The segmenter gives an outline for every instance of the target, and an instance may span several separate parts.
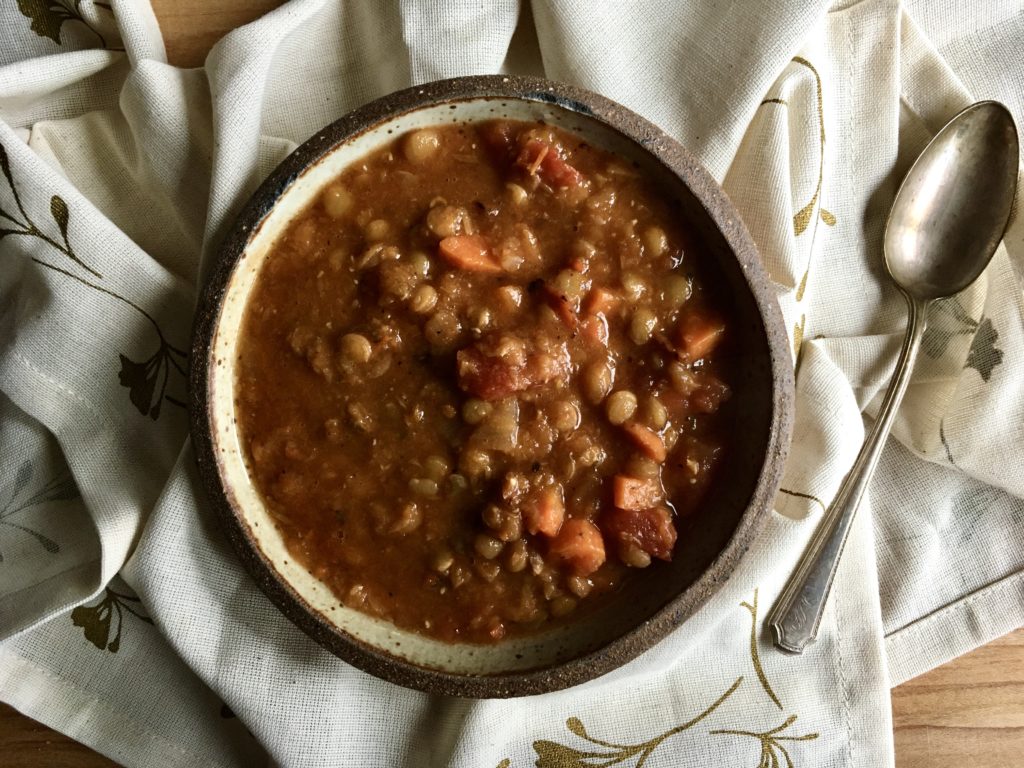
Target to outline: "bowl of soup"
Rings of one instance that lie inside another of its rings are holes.
[[[330,651],[367,672],[408,687],[459,696],[496,697],[536,694],[581,683],[628,661],[681,625],[728,577],[765,522],[781,477],[792,421],[793,362],[773,290],[740,218],[721,188],[686,150],[654,126],[620,105],[578,88],[539,79],[493,76],[463,78],[418,86],[370,103],[323,129],[282,162],[247,203],[221,246],[199,306],[190,367],[192,436],[206,493],[246,568],[282,612]]]

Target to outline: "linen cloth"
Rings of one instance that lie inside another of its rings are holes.
[[[1019,212],[989,270],[975,286],[934,312],[919,366],[870,493],[854,528],[818,641],[799,659],[771,648],[762,620],[854,457],[893,366],[906,321],[902,299],[884,276],[880,246],[885,217],[902,174],[942,122],[976,98],[998,97],[1024,117],[1024,13],[1019,2],[856,2],[686,3],[459,2],[296,0],[222,39],[198,71],[168,66],[155,17],[144,2],[17,2],[0,8],[0,664],[0,699],[127,765],[547,766],[891,766],[889,687],[1024,623],[1024,469],[1022,388],[1024,227]],[[185,353],[196,292],[232,217],[263,177],[301,141],[351,108],[397,88],[436,78],[497,71],[543,75],[591,88],[644,114],[697,154],[735,200],[775,283],[798,367],[794,445],[774,513],[760,539],[719,594],[677,632],[630,664],[582,687],[523,700],[474,702],[413,693],[358,672],[321,649],[278,613],[242,569],[206,506],[185,431]]]

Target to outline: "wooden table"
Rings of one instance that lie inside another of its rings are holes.
[[[932,768],[943,765],[968,765],[972,768],[1009,768],[1024,764],[1024,628],[894,689],[892,696],[897,768]],[[169,61],[180,66],[201,66],[209,48],[226,32],[281,4],[278,0],[151,0],[165,37]],[[0,763],[7,768],[110,768],[114,763],[72,740],[33,721],[5,705],[0,705]]]

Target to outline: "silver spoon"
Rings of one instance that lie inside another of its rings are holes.
[[[798,655],[815,639],[851,523],[870,482],[906,388],[926,327],[930,304],[960,292],[976,280],[988,264],[1005,232],[1014,197],[1019,162],[1017,132],[1010,112],[999,102],[985,101],[967,107],[942,128],[910,169],[896,196],[886,227],[884,247],[886,269],[906,298],[909,310],[908,326],[896,367],[876,420],[856,460],[767,619],[778,648]]]

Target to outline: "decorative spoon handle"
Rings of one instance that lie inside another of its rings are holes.
[[[870,482],[907,386],[926,326],[929,301],[919,301],[906,296],[909,307],[909,322],[896,367],[877,418],[854,464],[810,541],[795,570],[767,617],[777,647],[789,653],[800,654],[815,639],[844,546],[857,510]]]

